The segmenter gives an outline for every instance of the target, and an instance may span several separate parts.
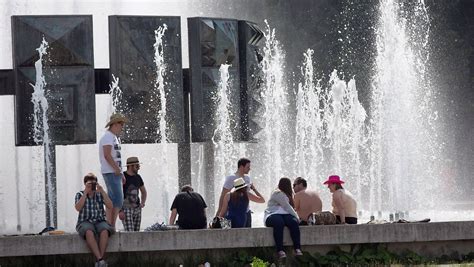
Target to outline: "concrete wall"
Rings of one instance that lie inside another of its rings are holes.
[[[474,251],[474,220],[463,222],[413,223],[402,224],[309,226],[301,227],[301,241],[304,251],[324,253],[337,247],[347,250],[356,245],[367,244],[385,244],[390,251],[399,252],[409,249],[423,256],[434,257],[456,253],[462,256]],[[266,248],[273,252],[274,243],[271,228],[251,228],[253,229],[203,230],[183,230],[133,233],[127,232],[120,232],[111,237],[107,251],[112,254],[108,257],[115,257],[119,254],[133,255],[148,258],[169,258],[175,260],[201,256],[221,257],[243,249],[249,251],[259,248]],[[6,236],[0,238],[0,265],[4,266],[6,262],[11,262],[12,257],[27,256],[15,259],[19,261],[38,256],[56,255],[55,257],[66,254],[74,256],[74,260],[92,257],[85,255],[81,258],[78,254],[85,254],[89,253],[84,241],[76,234],[67,234],[60,236]],[[291,246],[291,239],[287,230],[284,239],[285,245]]]

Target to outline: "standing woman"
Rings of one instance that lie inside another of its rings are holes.
[[[286,254],[283,248],[283,230],[285,225],[289,228],[291,237],[292,238],[296,256],[302,256],[300,240],[299,217],[294,209],[292,185],[291,180],[285,177],[280,179],[277,190],[273,191],[269,200],[267,208],[264,214],[264,222],[267,227],[273,227],[273,234],[279,258],[285,258]]]
[[[222,207],[218,215],[220,217],[224,217],[231,221],[231,228],[241,228],[246,227],[248,206],[249,206],[249,199],[257,203],[264,203],[265,201],[261,195],[256,189],[253,185],[250,185],[250,189],[254,191],[255,195],[249,191],[249,187],[245,182],[244,178],[238,178],[234,180],[234,186],[232,190],[226,194],[224,198]]]
[[[336,222],[339,224],[357,224],[357,204],[354,198],[351,193],[347,191],[342,187],[343,182],[338,175],[331,175],[323,184],[327,184],[329,189],[332,194],[332,200],[333,212],[336,216]]]

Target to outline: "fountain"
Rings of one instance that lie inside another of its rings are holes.
[[[183,102],[181,82],[181,63],[185,68],[188,58],[184,43],[184,62],[181,62],[181,31],[189,30],[189,39],[198,32],[178,19],[175,25],[162,21],[143,27],[132,26],[122,31],[110,31],[110,60],[107,56],[105,21],[93,24],[99,38],[95,38],[96,68],[110,69],[112,76],[109,96],[107,88],[96,88],[95,105],[94,138],[101,135],[103,123],[112,111],[127,112],[120,102],[133,103],[136,126],[123,137],[131,142],[122,146],[126,156],[134,154],[144,161],[142,173],[154,203],[147,205],[142,226],[167,219],[169,205],[178,188],[178,143],[186,142],[183,128],[190,126],[192,133],[190,180],[212,208],[225,175],[234,171],[237,157],[246,156],[252,160],[251,175],[255,184],[267,197],[281,176],[308,178],[310,187],[322,193],[325,211],[330,209],[330,195],[321,183],[329,174],[338,173],[347,180],[347,187],[359,199],[362,221],[371,216],[388,219],[425,217],[421,210],[440,212],[449,209],[442,204],[452,200],[444,188],[446,181],[440,170],[445,162],[444,149],[445,139],[439,119],[443,114],[428,68],[432,56],[429,52],[431,34],[429,10],[421,0],[408,5],[395,1],[381,0],[378,9],[378,19],[375,30],[376,53],[373,57],[374,69],[370,91],[360,81],[369,77],[346,76],[340,70],[321,70],[320,46],[305,43],[292,46],[285,39],[295,35],[279,23],[280,12],[269,10],[265,15],[256,9],[245,15],[264,26],[261,18],[268,16],[275,28],[266,23],[265,41],[255,55],[261,58],[260,66],[261,75],[255,79],[256,89],[246,93],[253,102],[249,108],[256,117],[248,118],[259,125],[250,143],[239,142],[239,120],[234,119],[243,113],[235,103],[239,100],[239,64],[243,64],[240,55],[222,52],[230,46],[237,51],[237,21],[223,19],[214,25],[204,24],[217,31],[216,35],[226,41],[212,48],[208,39],[195,46],[209,50],[204,61],[225,56],[221,62],[234,61],[230,67],[206,61],[201,72],[191,77],[213,78],[210,88],[219,88],[216,100],[214,113],[193,111],[188,126],[183,118],[182,106],[170,111],[175,103],[194,109],[196,83],[192,82],[191,103]],[[0,172],[2,178],[14,174],[16,181],[11,183],[0,182],[0,198],[5,212],[0,218],[5,233],[36,233],[44,227],[43,209],[45,184],[37,177],[42,164],[37,147],[15,147],[13,118],[9,110],[14,108],[14,97],[1,95],[2,148],[12,159],[3,158],[2,169],[14,165],[12,173]],[[58,227],[72,232],[77,214],[71,207],[71,196],[82,187],[81,176],[90,171],[98,173],[96,144],[89,139],[70,146],[56,146],[58,162]],[[95,19],[104,19],[104,9],[92,10],[98,6],[92,3],[90,8],[79,5],[74,11],[60,9],[62,13],[93,13]],[[262,226],[260,219],[264,206],[251,204],[254,211],[254,226]],[[203,15],[189,5],[183,5],[186,11],[175,10],[182,16]],[[1,13],[8,17],[27,7],[16,6]],[[145,14],[161,13],[158,7],[148,5],[149,11],[137,6]],[[138,47],[133,53],[122,53],[121,44]],[[233,17],[226,8],[209,15]],[[295,74],[287,63],[301,60]],[[16,199],[15,209],[6,208],[7,199]],[[153,40],[155,46],[143,42],[133,34]],[[130,7],[124,2],[115,12],[122,13]],[[190,72],[196,69],[190,48]],[[140,65],[129,64],[129,58],[140,58]],[[152,52],[141,58],[142,45]],[[137,85],[144,79],[151,88],[145,89]],[[178,55],[168,64],[171,49]],[[426,215],[435,220],[445,218],[435,214]],[[0,26],[3,37],[11,34]],[[352,28],[346,21],[343,25],[348,32]],[[151,121],[158,127],[144,128]],[[164,41],[164,36],[173,36],[172,41]],[[129,138],[134,135],[141,135],[138,141]],[[152,100],[153,106],[140,103]],[[170,83],[169,75],[178,75]],[[151,17],[132,18],[145,21]],[[44,7],[37,7],[39,12],[45,11]],[[213,122],[203,127],[203,121]],[[149,34],[139,33],[145,28]],[[472,219],[469,214],[461,218]],[[305,34],[301,40],[310,39]],[[63,47],[55,46],[56,52]],[[122,38],[130,37],[125,43]]]
[[[43,37],[40,47],[36,49],[39,55],[39,59],[35,62],[36,78],[35,84],[30,84],[34,89],[31,100],[33,104],[34,111],[33,116],[33,139],[36,144],[43,146],[44,154],[44,167],[46,198],[46,222],[47,226],[56,226],[56,185],[54,169],[55,159],[55,151],[54,146],[50,137],[48,116],[49,108],[46,86],[47,84],[43,72],[43,56],[47,55],[48,43]]]
[[[230,84],[229,79],[229,65],[225,64],[222,64],[219,69],[220,76],[218,89],[214,99],[216,107],[215,118],[215,122],[216,128],[212,140],[214,146],[215,170],[215,177],[225,177],[233,173],[235,168],[235,151],[234,138],[231,129],[231,121],[234,116],[231,112],[231,103],[229,99]],[[214,195],[216,200],[219,199],[220,193],[220,188],[222,188],[222,180],[217,179],[214,185]]]

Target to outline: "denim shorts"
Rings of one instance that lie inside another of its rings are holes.
[[[102,231],[106,230],[109,232],[109,236],[111,236],[114,232],[109,224],[105,221],[98,222],[94,223],[91,223],[87,221],[85,221],[77,225],[76,229],[80,236],[84,238],[85,240],[85,235],[88,230],[91,230],[94,234],[95,236],[99,236]]]
[[[122,186],[122,174],[118,175],[114,173],[104,173],[106,174],[102,174],[106,184],[107,189],[107,193],[111,200],[114,208],[122,208],[124,198]]]

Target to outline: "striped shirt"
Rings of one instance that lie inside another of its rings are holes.
[[[93,223],[105,221],[105,214],[103,197],[100,192],[95,192],[93,197],[87,196],[85,203],[83,207],[79,212],[77,224],[78,225],[83,222],[86,221]],[[75,203],[77,203],[85,192],[81,191],[76,194],[75,199]]]

